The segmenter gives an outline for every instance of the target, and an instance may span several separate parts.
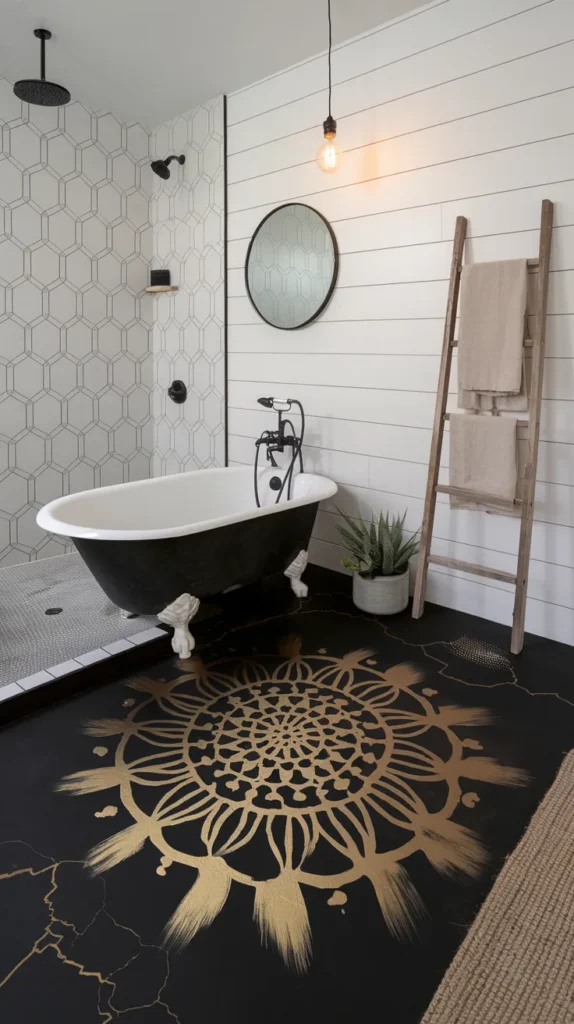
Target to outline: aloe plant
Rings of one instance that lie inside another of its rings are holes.
[[[369,526],[362,520],[355,520],[338,510],[348,526],[337,526],[344,540],[350,556],[343,556],[340,564],[365,578],[395,575],[404,573],[410,558],[418,552],[418,542],[417,535],[419,531],[405,539],[403,530],[406,515],[389,517],[389,512],[385,515],[381,512],[377,523],[374,517]]]

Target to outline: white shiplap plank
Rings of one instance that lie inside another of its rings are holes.
[[[383,67],[407,63],[410,56],[442,46],[447,42],[482,30],[486,26],[512,18],[513,35],[521,31],[518,22],[531,9],[541,6],[540,0],[481,0],[480,4],[448,0],[447,4],[438,4],[436,10],[427,9],[335,49],[333,55],[333,78],[336,100],[339,90],[354,79],[359,79],[358,89],[367,96],[370,83],[363,81],[366,75]],[[265,141],[278,136],[273,133],[274,112],[278,106],[284,108],[287,116],[288,109],[296,105],[295,116],[306,126],[309,122],[302,121],[314,95],[318,94],[308,116],[319,118],[324,107],[325,73],[325,55],[322,54],[298,67],[292,68],[230,96],[228,102],[229,136],[229,150],[231,154],[252,144],[260,135],[251,135],[250,126],[257,119],[256,132],[266,131]],[[526,27],[530,36],[543,29],[543,24],[536,19]],[[466,50],[464,57],[468,63],[470,56]]]

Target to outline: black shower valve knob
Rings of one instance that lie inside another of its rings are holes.
[[[174,380],[168,389],[168,395],[175,403],[180,404],[186,401],[187,395],[187,388],[184,382],[180,380]]]

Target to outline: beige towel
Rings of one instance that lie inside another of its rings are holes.
[[[527,412],[529,409],[531,382],[532,360],[531,355],[524,350],[520,393],[516,395],[503,395],[497,396],[459,389],[458,402],[459,408],[477,411],[500,411]]]
[[[527,301],[528,265],[525,259],[498,262],[470,264],[463,267],[461,279],[460,322],[458,348],[459,388],[462,392],[478,392],[491,396],[520,394],[523,374],[523,347]]]
[[[450,486],[460,488],[496,498],[511,501],[515,500],[518,475],[517,466],[516,419],[497,416],[485,416],[469,414],[451,414],[450,419]],[[500,506],[451,496],[450,503],[452,508],[478,509],[500,511]]]

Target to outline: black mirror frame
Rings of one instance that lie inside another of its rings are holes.
[[[264,322],[276,329],[286,331],[299,330],[313,322],[319,317],[329,303],[337,283],[340,263],[339,251],[336,237],[331,225],[323,215],[315,208],[307,204],[296,202],[288,202],[271,210],[258,224],[251,238],[246,257],[244,272],[246,291],[253,307]],[[312,316],[304,322],[293,327],[284,327],[276,324],[264,317],[256,305],[250,289],[248,273],[250,256],[256,237],[267,220],[281,210],[293,206],[303,207],[312,211],[322,220],[328,231],[333,245],[334,255],[334,263],[332,281],[324,301]]]

